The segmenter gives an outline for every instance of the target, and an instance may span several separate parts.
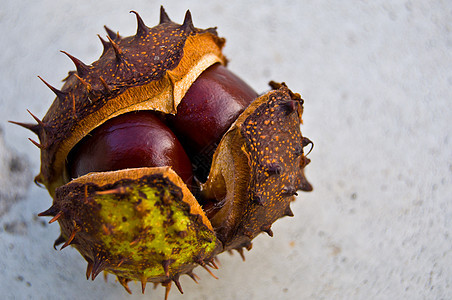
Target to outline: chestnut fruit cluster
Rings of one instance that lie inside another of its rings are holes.
[[[129,168],[170,166],[185,182],[189,187],[194,184],[192,167],[198,181],[204,182],[209,172],[213,154],[221,138],[230,126],[251,102],[257,97],[257,93],[241,79],[220,64],[215,64],[204,71],[189,88],[178,107],[177,114],[165,116],[155,111],[144,111],[130,112],[111,119],[95,129],[80,141],[71,151],[68,157],[68,168],[71,178],[76,178],[91,172],[112,171]]]
[[[260,95],[226,68],[227,61],[222,52],[225,40],[218,36],[215,28],[200,29],[195,27],[188,10],[182,24],[174,23],[161,7],[159,24],[148,28],[136,11],[137,31],[134,36],[123,37],[107,28],[107,40],[100,38],[104,49],[99,59],[89,65],[65,52],[74,63],[76,70],[70,72],[60,90],[43,81],[57,96],[43,119],[33,116],[36,124],[13,122],[30,130],[38,136],[39,141],[31,140],[41,151],[41,169],[34,181],[45,186],[53,199],[52,206],[38,215],[51,217],[49,223],[58,222],[61,232],[54,245],[71,246],[78,250],[87,263],[86,277],[93,279],[102,271],[113,274],[129,293],[128,281],[140,281],[144,292],[147,282],[164,285],[166,299],[172,283],[182,292],[179,277],[185,274],[196,280],[193,269],[199,265],[215,277],[209,268],[217,268],[216,256],[222,252],[236,250],[243,258],[243,249],[251,250],[253,238],[264,232],[273,237],[272,224],[281,217],[293,215],[290,204],[299,190],[310,191],[312,187],[304,175],[304,170],[309,161],[303,149],[313,143],[302,135],[300,128],[304,101],[299,94],[293,92],[283,83],[270,82],[271,91]]]

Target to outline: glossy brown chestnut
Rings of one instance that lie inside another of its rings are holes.
[[[139,111],[125,114],[109,120],[94,130],[90,134],[77,144],[68,157],[68,165],[70,177],[75,178],[91,172],[111,171],[137,167],[150,167],[171,166],[189,187],[192,180],[192,167],[188,157],[175,135],[160,119],[154,111]]]
[[[192,85],[187,92],[178,107],[176,115],[169,117],[170,125],[173,129],[189,155],[195,168],[194,171],[199,180],[204,181],[207,177],[211,164],[213,154],[221,138],[231,125],[244,110],[258,95],[251,87],[238,77],[223,66],[219,64],[215,64],[203,72]]]

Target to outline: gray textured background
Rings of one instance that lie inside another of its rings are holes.
[[[273,226],[275,237],[258,236],[244,264],[238,255],[221,255],[222,268],[215,273],[221,280],[212,279],[203,269],[195,270],[202,279],[198,286],[187,277],[181,279],[186,294],[182,296],[173,288],[170,299],[452,299],[452,253],[451,249],[452,205],[451,89],[452,83],[452,2],[448,1],[343,1],[271,1],[247,2],[238,0],[218,1],[116,1],[28,1],[2,0],[0,7],[0,129],[0,244],[0,296],[5,299],[163,299],[164,289],[152,290],[150,285],[143,297],[138,284],[130,284],[135,295],[129,296],[111,276],[107,284],[100,275],[94,282],[85,280],[85,262],[75,250],[54,251],[51,244],[58,235],[58,224],[46,225],[47,218],[35,218],[37,213],[49,207],[51,200],[46,191],[29,184],[39,168],[39,152],[27,139],[32,133],[7,123],[6,120],[31,121],[26,108],[42,118],[55,96],[35,76],[40,75],[56,87],[74,65],[58,50],[65,50],[88,63],[97,59],[103,49],[95,34],[104,34],[102,26],[106,24],[124,35],[135,34],[135,17],[127,12],[137,10],[149,26],[158,23],[159,5],[163,3],[172,19],[182,23],[185,10],[190,8],[196,27],[218,26],[219,34],[227,38],[225,52],[230,61],[229,67],[258,91],[265,91],[269,80],[285,81],[291,89],[301,93],[305,100],[303,133],[316,143],[306,174],[316,190],[312,193],[301,193],[292,207],[296,217],[282,219]]]

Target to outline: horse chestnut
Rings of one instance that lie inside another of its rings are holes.
[[[189,153],[195,168],[194,172],[201,181],[205,181],[211,166],[213,153],[216,149],[221,138],[231,125],[244,110],[258,95],[251,87],[238,77],[223,66],[219,64],[215,64],[203,72],[190,87],[178,107],[177,115],[169,116],[170,124]]]
[[[124,114],[109,120],[94,130],[75,146],[68,155],[68,160],[70,176],[74,178],[93,172],[113,171],[130,168],[147,167],[156,167],[171,166],[189,187],[192,181],[192,172],[190,160],[175,135],[160,119],[154,111],[141,111]]]
[[[107,28],[108,42],[101,38],[104,50],[100,58],[89,66],[66,52],[77,68],[69,73],[61,90],[43,81],[57,96],[42,120],[31,114],[37,124],[12,122],[31,130],[39,137],[39,142],[31,140],[41,151],[41,169],[34,181],[45,185],[53,199],[52,206],[38,216],[52,216],[50,223],[57,221],[62,232],[53,245],[63,244],[61,249],[71,245],[76,248],[88,263],[86,277],[94,279],[102,271],[114,274],[129,293],[128,281],[141,281],[143,293],[147,282],[160,283],[166,287],[166,299],[173,281],[182,293],[179,277],[185,273],[196,280],[193,270],[198,264],[213,275],[208,267],[216,268],[215,258],[220,252],[237,250],[243,258],[243,248],[251,249],[251,241],[263,231],[272,237],[271,225],[279,218],[293,215],[290,206],[298,190],[309,191],[313,188],[305,178],[304,169],[310,161],[302,148],[313,143],[300,133],[304,100],[284,84],[270,83],[272,90],[259,96],[244,82],[225,68],[227,61],[222,52],[225,40],[218,36],[215,28],[201,29],[194,27],[189,10],[182,24],[172,22],[162,7],[159,25],[149,28],[135,11],[138,27],[135,36],[123,37]]]

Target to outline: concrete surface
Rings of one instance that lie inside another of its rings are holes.
[[[35,76],[40,75],[53,85],[61,87],[60,81],[73,66],[59,50],[65,50],[90,64],[101,54],[101,45],[95,34],[104,34],[102,26],[106,24],[126,36],[135,33],[135,19],[128,10],[137,10],[149,26],[158,23],[159,5],[163,3],[172,19],[182,23],[185,10],[190,8],[196,27],[218,26],[219,34],[227,38],[225,52],[230,60],[230,68],[259,91],[265,91],[269,80],[285,81],[294,91],[301,92],[305,100],[303,133],[316,143],[306,174],[316,189],[311,193],[301,193],[293,207],[295,217],[280,220],[273,227],[274,237],[258,236],[244,264],[238,255],[220,255],[222,268],[215,273],[221,280],[212,279],[203,269],[196,270],[202,279],[199,286],[183,276],[184,296],[172,289],[169,299],[452,299],[452,149],[451,145],[452,45],[452,1],[361,1],[148,1],[71,1],[30,1],[2,0],[0,7],[0,125],[4,138],[0,143],[0,196],[11,207],[0,216],[0,293],[2,299],[162,299],[165,291],[148,289],[143,297],[138,284],[130,284],[134,294],[130,297],[111,276],[107,284],[101,276],[93,282],[85,280],[85,262],[75,250],[54,251],[51,244],[58,235],[58,225],[47,225],[48,218],[36,218],[37,213],[49,207],[51,200],[46,191],[31,184],[31,174],[38,174],[39,152],[27,139],[32,134],[5,121],[32,121],[26,108],[42,118],[53,99],[53,94]],[[12,157],[20,157],[20,171],[30,184],[26,186],[10,172]]]

